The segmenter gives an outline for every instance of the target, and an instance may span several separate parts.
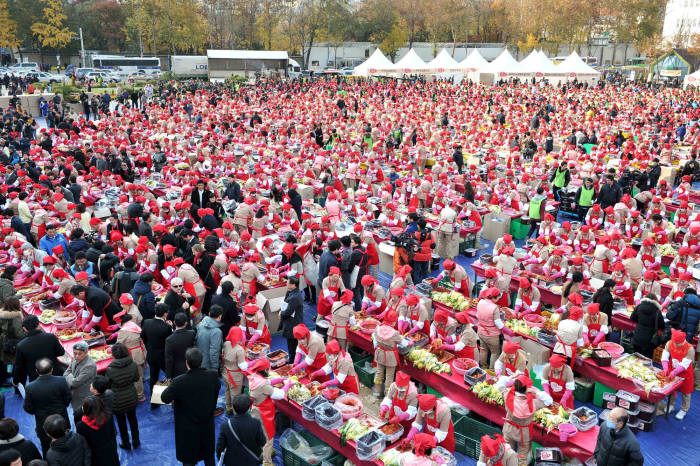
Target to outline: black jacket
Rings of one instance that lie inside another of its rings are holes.
[[[185,357],[186,350],[195,345],[195,331],[187,329],[177,329],[166,339],[165,346],[165,372],[168,379],[172,379],[186,372]]]
[[[36,361],[43,358],[47,358],[52,359],[55,375],[61,375],[63,371],[62,367],[58,362],[58,357],[65,355],[65,350],[55,335],[46,333],[39,329],[35,329],[17,344],[14,373],[14,384],[22,383],[23,385],[28,377],[30,382],[37,378],[37,374],[35,368]]]
[[[175,426],[176,457],[178,461],[189,463],[196,463],[214,454],[215,433],[214,414],[221,384],[218,374],[214,371],[199,368],[187,372],[175,378],[163,392],[161,398],[164,403],[173,403]]]
[[[600,428],[594,453],[596,460],[598,466],[640,466],[644,464],[644,458],[641,452],[639,443],[629,427],[625,426],[619,431],[610,430],[604,422]]]
[[[133,289],[130,290],[129,294],[131,295],[141,314],[144,319],[152,319],[155,315],[155,296],[151,288],[151,284],[139,280],[134,285]]]
[[[64,377],[53,375],[43,375],[27,385],[25,389],[25,396],[23,408],[26,412],[35,416],[37,430],[41,429],[43,432],[43,424],[46,418],[53,414],[58,414],[63,416],[68,421],[68,416],[67,407],[70,403],[72,399],[72,394],[69,386]]]
[[[606,314],[608,317],[608,322],[611,323],[612,321],[612,311],[614,303],[614,299],[612,293],[606,289],[594,296],[594,302],[599,304],[599,308],[600,312]]]
[[[121,311],[121,307],[102,289],[95,286],[89,286],[86,292],[85,299],[85,304],[88,309],[92,311],[93,316],[101,316],[105,314],[111,325],[114,323],[113,316]]]
[[[635,307],[630,317],[631,321],[637,324],[634,330],[632,338],[632,342],[636,347],[643,348],[648,350],[653,348],[651,340],[655,332],[655,325],[657,330],[663,330],[665,326],[663,316],[660,311],[662,307],[656,302],[647,298],[643,298],[638,306]]]
[[[147,355],[146,359],[149,364],[157,364],[164,368],[165,364],[165,345],[166,340],[172,333],[172,327],[163,320],[154,318],[155,319],[148,319],[143,321],[142,328],[141,337],[146,348]]]
[[[92,461],[92,466],[119,466],[120,463],[117,451],[116,436],[116,430],[110,416],[99,429],[95,429],[87,425],[82,421],[77,424],[76,428],[76,432],[84,437],[91,451]]]
[[[619,185],[615,181],[611,187],[605,181],[601,186],[598,195],[598,202],[601,206],[604,209],[610,206],[617,204],[622,196],[622,191]]]
[[[228,183],[224,192],[224,197],[230,200],[234,200],[238,203],[243,202],[243,198],[241,194],[241,190],[240,186],[237,182],[233,181],[232,183]]]
[[[294,327],[303,322],[303,302],[304,300],[302,292],[298,288],[290,291],[287,291],[284,300],[288,307],[280,312],[280,326],[283,338],[294,339],[293,330]]]
[[[189,318],[190,314],[189,309],[186,310],[182,308],[182,304],[187,301],[191,307],[195,302],[195,298],[191,296],[185,300],[185,299],[176,293],[172,290],[169,290],[165,297],[163,301],[169,308],[167,315],[167,320],[172,322],[176,313],[181,312],[186,314]],[[188,323],[187,327],[191,329],[191,323],[188,318]]]
[[[222,452],[226,451],[223,464],[226,466],[256,466],[260,464],[259,458],[266,440],[265,434],[260,420],[253,418],[247,413],[241,415],[237,414],[231,417],[221,425],[216,445],[217,458],[221,456]],[[254,458],[248,451],[242,447],[241,442],[249,450],[258,456]],[[238,441],[234,435],[231,429],[235,429],[238,439]]]
[[[20,434],[7,441],[0,440],[0,453],[10,449],[15,449],[20,453],[23,465],[27,465],[32,460],[37,459],[41,459],[41,453],[33,443]]]
[[[50,466],[91,466],[91,451],[84,437],[69,430],[63,437],[52,442],[50,447],[46,455],[46,460]]]
[[[320,289],[323,281],[329,273],[330,267],[334,266],[339,267],[340,265],[337,257],[332,253],[328,250],[324,250],[320,257],[318,267],[318,275],[317,284]]]
[[[113,412],[118,414],[128,412],[136,408],[138,401],[136,389],[133,383],[139,381],[139,376],[137,367],[130,356],[113,360],[106,369],[105,374],[111,381],[111,388],[114,393],[114,397]]]
[[[222,326],[222,332],[224,339],[228,335],[228,331],[234,326],[240,325],[240,315],[238,310],[236,301],[229,295],[221,294],[217,294],[212,297],[211,306],[216,305],[222,307],[223,311],[221,322]]]

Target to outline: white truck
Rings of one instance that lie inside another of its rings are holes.
[[[301,73],[301,68],[299,64],[299,63],[292,59],[288,60],[287,74],[289,79],[299,78]]]
[[[171,73],[176,77],[208,77],[208,63],[207,56],[177,56],[175,55],[171,57]]]

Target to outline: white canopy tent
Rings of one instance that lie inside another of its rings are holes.
[[[695,72],[691,74],[685,76],[683,84],[684,89],[685,88],[690,86],[695,87],[700,87],[700,69]]]
[[[448,52],[443,48],[434,59],[427,63],[427,68],[432,72],[436,72],[440,73],[456,71],[459,67],[458,62],[452,58]]]
[[[576,79],[579,81],[586,81],[593,83],[599,79],[600,73],[596,70],[584,62],[574,50],[563,62],[556,66],[560,74],[565,74],[568,79]]]
[[[424,72],[428,69],[427,65],[418,55],[412,47],[407,53],[407,54],[391,67],[390,70],[398,74],[411,74]]]
[[[367,76],[373,74],[378,70],[385,69],[389,69],[393,67],[393,63],[385,56],[378,47],[366,61],[354,68],[353,74],[359,76]]]
[[[459,63],[459,68],[466,71],[470,72],[474,72],[479,70],[490,63],[482,56],[478,50],[474,49],[466,58]]]
[[[520,62],[521,71],[536,79],[547,79],[551,81],[554,80],[565,80],[565,74],[541,51],[533,50],[529,55]]]
[[[479,69],[479,80],[482,82],[496,82],[498,79],[510,77],[522,77],[528,75],[523,70],[519,63],[514,59],[507,49],[504,49],[502,53],[495,59],[487,65]]]

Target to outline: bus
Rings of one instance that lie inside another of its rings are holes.
[[[161,65],[159,57],[128,57],[113,55],[93,55],[91,58],[93,67],[98,70],[107,70],[119,72],[126,74],[130,74],[143,69],[146,73],[155,73],[161,70]]]

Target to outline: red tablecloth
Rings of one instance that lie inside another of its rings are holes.
[[[438,374],[417,369],[412,364],[402,361],[401,369],[413,378],[435,389],[455,402],[503,426],[505,408],[485,403],[478,399],[465,385],[463,377],[456,374],[449,375],[445,374]],[[598,427],[595,428],[587,432],[581,432],[563,443],[559,439],[558,434],[542,432],[541,429],[534,429],[534,440],[541,445],[559,447],[568,456],[577,458],[584,462],[593,455],[598,431]],[[364,334],[350,330],[348,335],[350,344],[359,347],[371,353],[373,349],[369,335]]]
[[[358,466],[373,465],[371,466],[383,465],[382,461],[362,461],[357,458],[354,441],[342,446],[340,444],[340,438],[337,431],[329,431],[321,427],[314,421],[307,420],[302,417],[301,408],[299,405],[286,399],[274,400],[275,407],[279,411],[303,426],[317,437]]]

